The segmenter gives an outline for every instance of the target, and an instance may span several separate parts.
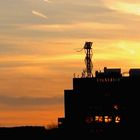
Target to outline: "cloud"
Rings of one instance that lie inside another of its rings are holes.
[[[125,27],[120,24],[112,24],[93,22],[82,22],[84,23],[76,22],[78,23],[66,24],[36,24],[28,25],[30,24],[19,25],[19,28],[24,31],[25,30],[27,30],[31,32],[37,33],[42,37],[45,35],[45,38],[54,38],[56,39],[61,38],[66,39],[70,39],[73,41],[77,41],[77,39],[82,38],[82,39],[89,38],[102,38],[111,39],[109,38],[108,38],[108,34],[109,34],[111,38],[115,38],[119,36],[117,35],[116,37],[116,33],[121,34],[121,32],[125,29],[123,28]]]
[[[22,29],[35,30],[46,31],[44,32],[49,31],[69,31],[78,29],[81,30],[85,29],[88,30],[86,29],[93,30],[99,29],[102,30],[112,30],[123,29],[124,27],[120,24],[110,24],[112,23],[108,24],[104,23],[92,22],[85,22],[81,23],[77,22],[78,23],[68,24],[41,24],[37,25],[39,24],[34,25],[36,24],[32,25],[34,24],[30,25],[20,25],[18,26]]]
[[[37,16],[41,17],[45,19],[49,18],[44,14],[40,12],[33,10],[32,13],[33,14]]]
[[[121,40],[118,44],[118,48],[122,50],[122,52],[130,53],[131,55],[135,55],[136,53],[135,49],[133,47],[133,49],[129,47],[129,46],[126,42],[122,41]]]
[[[10,96],[5,96],[1,95],[0,98],[0,104],[5,106],[14,107],[20,107],[33,106],[48,105],[48,106],[52,105],[56,105],[64,103],[63,102],[63,98],[61,97],[55,97],[57,96],[53,97],[31,97],[23,96],[25,97]]]
[[[44,2],[51,3],[53,2],[49,0],[44,0]]]
[[[106,4],[110,7],[110,9],[118,11],[125,13],[131,14],[140,15],[140,11],[139,6],[140,8],[140,3],[133,3],[131,2],[130,4],[130,1],[124,1],[126,2],[121,1],[117,1],[113,2],[112,1],[108,1]]]

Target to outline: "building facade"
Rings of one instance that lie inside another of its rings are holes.
[[[135,119],[135,110],[137,107],[135,103],[134,103],[136,95],[134,95],[138,93],[140,85],[140,69],[130,69],[128,77],[121,74],[121,69],[112,69],[104,68],[103,72],[96,71],[95,77],[88,78],[84,77],[78,78],[73,78],[73,90],[64,90],[65,110],[65,118],[60,118],[58,123],[60,128],[64,128],[70,130],[70,129],[75,130],[79,130],[90,133],[109,133],[112,131],[117,133],[120,131],[128,129],[133,123]]]

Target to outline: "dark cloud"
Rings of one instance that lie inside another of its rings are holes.
[[[63,98],[61,97],[55,97],[57,96],[53,97],[26,97],[28,96],[24,97],[20,97],[10,96],[5,96],[1,95],[0,98],[0,105],[2,105],[12,107],[24,107],[33,106],[37,106],[48,105],[46,106],[55,105],[59,105],[63,103]]]
[[[30,54],[31,52],[31,50],[24,47],[20,46],[16,44],[7,42],[8,43],[4,42],[6,43],[0,43],[0,54]]]

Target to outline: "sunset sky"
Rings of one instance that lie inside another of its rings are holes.
[[[140,67],[140,0],[1,0],[0,3],[0,126],[38,125],[42,125],[46,126],[52,124],[57,123],[57,118],[63,116],[63,101],[64,89],[72,89],[72,84],[73,72],[80,75],[85,66],[84,61],[85,56],[84,51],[80,52],[75,51],[81,49],[86,41],[90,41],[93,42],[93,64],[94,70],[102,70],[104,66],[122,68],[122,71],[129,71],[129,68]]]

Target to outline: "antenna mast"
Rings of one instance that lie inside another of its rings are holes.
[[[93,67],[92,60],[92,54],[93,56],[92,49],[92,42],[85,42],[84,48],[86,56],[85,59],[85,63],[86,67],[85,71],[87,75],[87,77],[92,77],[93,76],[92,71]]]

